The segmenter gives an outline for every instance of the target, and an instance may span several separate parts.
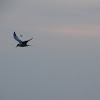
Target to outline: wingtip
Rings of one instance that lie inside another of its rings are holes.
[[[34,38],[29,39],[32,40]]]
[[[15,31],[14,33],[13,33],[15,37],[16,35]]]
[[[15,33],[16,32],[12,33],[15,34]]]
[[[32,37],[31,40],[33,39]]]

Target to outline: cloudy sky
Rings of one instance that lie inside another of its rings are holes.
[[[100,0],[58,0],[0,0],[0,100],[99,100],[100,98],[100,19]],[[25,48],[16,48],[17,42],[13,38],[13,34],[14,30],[21,40],[26,40],[31,38],[32,36],[34,39],[28,43],[32,46]],[[19,36],[22,35],[22,37]]]

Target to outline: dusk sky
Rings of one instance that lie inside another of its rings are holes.
[[[100,100],[100,0],[58,0],[0,0],[0,100]],[[28,43],[32,46],[21,48],[20,47],[16,48],[16,45],[19,43],[13,38],[13,34],[14,30],[18,36],[22,40],[27,40],[33,37],[33,39]],[[22,37],[19,36],[22,35]]]

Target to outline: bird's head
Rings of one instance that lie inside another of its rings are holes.
[[[19,47],[19,44],[17,44],[16,48]]]

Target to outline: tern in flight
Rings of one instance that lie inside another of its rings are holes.
[[[31,45],[27,45],[27,42],[33,39],[32,37],[31,39],[24,41],[20,40],[17,36],[15,32],[13,34],[14,39],[20,43],[16,45],[18,46],[15,47],[24,47],[29,46]]]

